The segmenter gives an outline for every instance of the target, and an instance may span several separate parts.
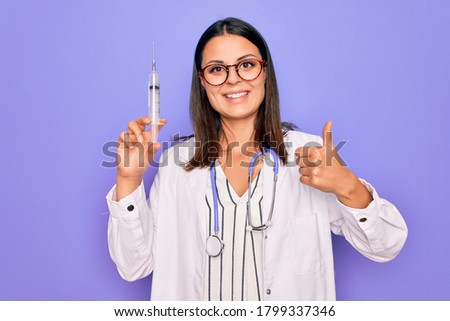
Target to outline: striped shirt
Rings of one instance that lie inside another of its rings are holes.
[[[226,178],[221,166],[216,166],[215,182],[217,190],[219,222],[219,230],[218,235],[224,243],[224,248],[222,254],[216,257],[207,256],[204,289],[204,300],[238,301],[251,300],[261,300],[263,287],[262,276],[263,231],[247,231],[246,227],[248,223],[246,207],[248,196],[248,189],[240,198]],[[251,203],[252,222],[254,226],[262,224],[263,188],[261,170],[252,182]],[[209,180],[205,198],[208,216],[207,227],[210,235],[214,235],[214,205],[211,181]]]

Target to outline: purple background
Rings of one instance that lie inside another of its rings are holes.
[[[0,0],[0,119],[1,123],[0,300],[144,300],[149,298],[150,278],[131,283],[122,280],[109,257],[106,234],[108,216],[105,195],[114,183],[116,169],[102,167],[101,162],[113,160],[102,153],[102,145],[115,140],[130,120],[146,113],[146,80],[151,67],[151,43],[156,41],[158,66],[162,81],[161,112],[169,121],[161,136],[165,141],[178,132],[185,134],[192,132],[187,114],[194,47],[201,33],[216,19],[231,16],[243,18],[257,27],[265,37],[271,49],[280,86],[283,119],[297,123],[304,131],[320,134],[325,121],[332,118],[335,141],[349,140],[340,152],[352,170],[375,185],[380,195],[398,206],[409,226],[409,238],[403,250],[395,260],[386,264],[372,262],[356,252],[343,238],[334,237],[337,296],[339,300],[450,300],[449,208],[446,203],[450,196],[448,165],[450,161],[448,128],[450,101],[450,1],[350,1],[212,1],[86,0],[62,1]],[[148,188],[154,174],[152,169],[145,178]]]

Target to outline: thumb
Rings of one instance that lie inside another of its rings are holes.
[[[332,121],[330,120],[328,121],[327,121],[324,127],[322,132],[323,144],[324,148],[326,146],[331,146],[333,145],[332,136]]]

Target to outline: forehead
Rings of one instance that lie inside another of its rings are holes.
[[[204,64],[212,60],[218,61],[222,61],[225,63],[231,63],[235,62],[238,58],[248,54],[252,54],[261,60],[261,56],[257,47],[251,42],[242,36],[229,34],[225,34],[223,35],[214,37],[207,42],[203,51],[202,64]]]

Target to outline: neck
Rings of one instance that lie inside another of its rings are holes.
[[[239,119],[235,120],[231,119],[221,119],[222,130],[222,134],[219,139],[224,149],[227,149],[227,146],[231,144],[235,145],[238,144],[241,146],[255,140],[255,129],[254,125],[255,119]]]
[[[223,153],[218,157],[219,161],[222,165],[223,171],[228,172],[233,167],[240,167],[231,165],[233,164],[239,164],[243,161],[248,163],[259,149],[259,144],[255,140],[255,119],[246,120],[244,119],[233,120],[227,119],[221,119],[222,132],[219,141],[222,147]]]

